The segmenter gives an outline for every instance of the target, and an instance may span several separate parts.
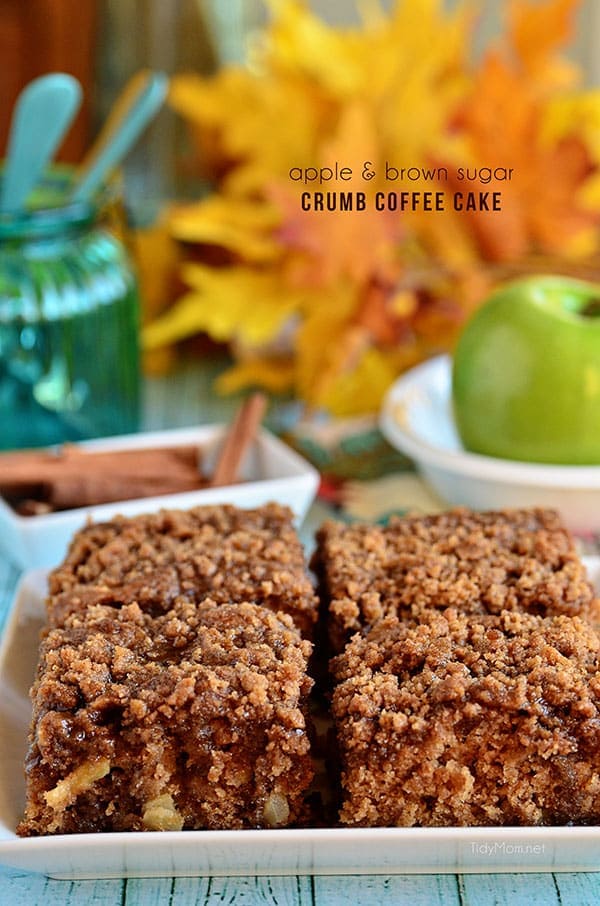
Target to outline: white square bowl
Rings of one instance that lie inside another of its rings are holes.
[[[181,493],[117,501],[113,503],[67,510],[36,516],[20,516],[0,496],[0,546],[5,554],[23,568],[53,567],[62,562],[74,533],[89,521],[99,522],[109,520],[116,515],[132,516],[161,509],[185,509],[204,504],[230,503],[243,508],[255,507],[271,501],[286,505],[293,511],[296,523],[300,524],[315,496],[319,482],[319,473],[298,454],[269,432],[263,429],[245,456],[240,472],[240,484],[195,490]],[[202,467],[210,474],[220,445],[227,429],[224,425],[205,426],[136,434],[90,441],[79,445],[91,451],[111,451],[197,445],[201,453]]]

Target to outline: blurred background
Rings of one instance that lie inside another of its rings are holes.
[[[83,106],[58,155],[61,161],[76,163],[85,155],[125,85],[140,69],[164,72],[171,78],[168,99],[123,164],[126,208],[141,286],[143,354],[146,374],[170,374],[189,360],[204,364],[217,351],[227,360],[209,394],[240,394],[256,387],[298,403],[307,419],[321,413],[339,418],[375,416],[392,381],[421,360],[452,349],[465,322],[498,282],[524,274],[545,272],[600,277],[600,4],[594,0],[484,0],[471,3],[449,0],[0,0],[0,141],[5,145],[14,100],[24,85],[43,73],[62,71],[76,76],[83,88]],[[290,179],[290,167],[330,167],[337,161],[354,167],[352,183],[309,187],[369,192],[368,212],[301,210],[301,186]],[[397,189],[455,191],[498,192],[503,200],[500,214],[474,208],[431,216],[421,210],[375,212],[374,192]],[[448,174],[392,186],[383,176],[386,163]],[[366,185],[359,172],[364,161],[373,160],[378,178]],[[44,406],[49,382],[55,387],[57,369],[43,376]],[[471,166],[470,184],[458,181],[459,166]],[[76,379],[69,375],[67,395],[74,406]],[[15,355],[27,359],[20,334]]]
[[[0,0],[0,57],[3,69],[0,84],[0,144],[5,147],[12,107],[21,88],[36,76],[54,70],[75,74],[84,87],[84,104],[58,156],[73,163],[80,160],[105,118],[114,100],[128,78],[141,68],[154,68],[170,74],[192,70],[206,74],[214,71],[222,63],[241,62],[245,58],[247,39],[266,22],[267,12],[262,0]],[[186,129],[173,111],[165,108],[126,162],[128,196],[135,199],[141,193],[157,197],[189,196],[195,189],[195,176],[185,168]],[[577,15],[576,35],[567,52],[581,65],[588,85],[600,84],[600,4],[595,0],[583,0]],[[310,7],[327,22],[336,25],[355,25],[360,20],[356,0],[310,0]],[[481,0],[477,41],[480,47],[498,31],[505,0]],[[444,0],[448,9],[456,5],[454,0]],[[390,9],[391,0],[383,0],[382,7]]]
[[[224,420],[242,395],[258,388],[270,395],[269,426],[291,437],[322,470],[335,474],[384,470],[389,451],[375,428],[383,400],[397,378],[422,361],[453,350],[464,326],[497,285],[514,277],[547,273],[600,280],[600,4],[597,0],[86,0],[0,0],[0,142],[5,145],[16,97],[33,78],[56,71],[75,75],[83,89],[83,105],[57,156],[72,165],[83,160],[131,78],[165,72],[170,82],[160,110],[122,164],[116,222],[121,230],[111,271],[93,273],[105,244],[105,224],[99,219],[93,235],[73,244],[69,225],[63,253],[39,266],[48,249],[17,247],[12,233],[0,251],[0,443],[10,448],[135,429],[139,388],[145,399],[141,428]],[[439,191],[448,201],[443,213],[396,209],[376,210],[375,193]],[[368,195],[366,210],[303,210],[299,194],[306,188]],[[290,168],[329,168],[338,163],[353,168],[352,181],[304,185],[290,178]],[[106,314],[105,293],[121,283],[110,328],[102,321],[104,347],[121,368],[110,371],[95,354],[100,321]],[[387,162],[420,174],[390,182],[385,176]],[[477,199],[496,191],[502,208],[492,213]],[[472,208],[453,208],[452,198],[473,194]],[[361,179],[363,162],[371,161],[378,179]],[[52,434],[19,434],[36,423]],[[59,284],[79,267],[86,277]],[[128,421],[116,422],[117,401]],[[12,417],[16,434],[10,439],[6,426]]]

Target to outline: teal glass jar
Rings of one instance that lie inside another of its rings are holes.
[[[42,446],[134,431],[138,429],[140,385],[138,288],[134,268],[124,242],[106,222],[106,202],[68,204],[56,202],[65,197],[66,177],[53,177],[43,191],[46,202],[16,216],[0,214],[0,449]]]

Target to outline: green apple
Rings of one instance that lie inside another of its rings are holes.
[[[600,464],[600,286],[571,278],[545,275],[514,280],[495,291],[468,322],[458,342],[453,361],[453,405],[458,432],[465,447],[469,450],[491,456],[530,462],[564,464]]]

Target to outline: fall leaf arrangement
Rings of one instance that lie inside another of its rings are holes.
[[[212,78],[184,74],[173,79],[170,102],[189,122],[199,165],[211,181],[212,191],[200,201],[170,209],[166,228],[180,250],[179,272],[187,291],[145,329],[145,346],[152,350],[201,332],[230,345],[234,365],[219,378],[218,390],[228,392],[259,385],[273,392],[290,392],[313,409],[346,416],[376,410],[387,387],[401,371],[434,353],[451,347],[462,323],[500,275],[529,268],[555,269],[556,263],[589,261],[598,250],[600,235],[600,91],[583,90],[581,72],[562,52],[572,33],[578,0],[522,0],[506,3],[503,33],[475,52],[479,3],[457,2],[449,12],[441,0],[398,0],[387,14],[375,2],[359,1],[363,24],[345,29],[328,26],[299,0],[268,0],[270,22],[250,49],[247,66],[225,66]],[[424,191],[451,193],[458,189],[501,193],[501,211],[471,210],[374,210],[375,192]],[[309,190],[364,192],[369,201],[364,211],[301,209],[301,192]],[[308,169],[336,166],[352,170],[349,180],[309,186],[289,176]],[[392,168],[443,174],[443,178],[385,180]],[[459,183],[459,167],[477,176],[469,184]],[[366,160],[376,175],[367,181],[361,176]]]

